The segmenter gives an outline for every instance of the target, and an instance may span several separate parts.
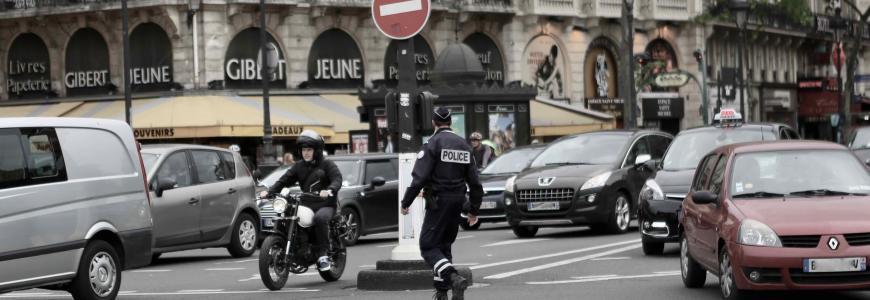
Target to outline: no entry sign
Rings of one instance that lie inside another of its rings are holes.
[[[419,33],[426,24],[428,20],[431,8],[431,0],[372,0],[372,17],[377,28],[385,35],[393,39],[408,39]]]

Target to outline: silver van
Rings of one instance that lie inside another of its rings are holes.
[[[123,122],[102,119],[50,118],[0,118],[0,241],[0,293],[16,290],[37,287],[68,290],[77,299],[115,299],[120,287],[122,270],[143,266],[150,262],[152,243],[152,218],[141,158],[131,128]]]
[[[211,247],[226,247],[233,257],[246,257],[252,255],[256,249],[259,220],[259,212],[255,203],[254,180],[238,152],[208,146],[173,144],[143,145],[141,151],[147,173],[149,191],[152,201],[154,242],[153,259],[157,259],[161,253]]]

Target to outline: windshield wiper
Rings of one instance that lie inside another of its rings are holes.
[[[591,163],[585,162],[557,162],[553,163],[548,163],[544,164],[547,166],[554,165],[560,166],[573,165],[592,165]]]
[[[789,193],[789,195],[813,196],[843,196],[847,195],[866,196],[866,193],[854,193],[842,191],[837,191],[826,189],[815,189],[813,190],[798,191]]]
[[[782,197],[786,195],[783,195],[785,194],[762,191],[758,191],[760,192],[749,193],[745,193],[741,194],[733,195],[732,198],[765,198]]]

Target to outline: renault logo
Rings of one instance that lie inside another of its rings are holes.
[[[539,186],[549,186],[553,183],[556,178],[554,177],[540,177],[542,178],[538,178],[538,182]]]
[[[840,243],[839,242],[835,237],[830,237],[830,238],[827,244],[829,248],[833,251],[834,251],[838,249]]]

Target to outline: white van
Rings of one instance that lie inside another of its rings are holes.
[[[68,290],[75,299],[115,299],[120,288],[122,270],[147,265],[152,255],[152,221],[149,196],[146,190],[145,174],[137,143],[129,126],[122,122],[103,119],[50,118],[0,118],[0,252],[0,293],[36,287]]]

